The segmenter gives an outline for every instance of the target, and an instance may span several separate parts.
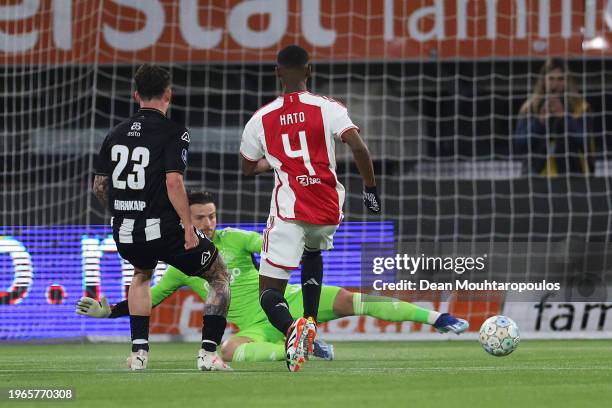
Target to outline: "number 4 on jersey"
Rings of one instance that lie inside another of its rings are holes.
[[[292,150],[288,134],[282,134],[282,139],[284,151],[287,156],[291,158],[297,158],[301,157],[308,172],[310,176],[316,175],[315,171],[311,163],[307,142],[306,133],[305,131],[299,131],[298,133],[300,144],[300,150]]]

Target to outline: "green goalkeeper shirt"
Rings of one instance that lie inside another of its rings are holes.
[[[265,315],[259,304],[258,296],[259,278],[258,271],[253,263],[252,254],[261,252],[263,238],[259,233],[232,228],[226,228],[222,230],[216,230],[213,241],[223,258],[231,276],[231,300],[227,319],[241,328],[257,321],[266,319]],[[208,292],[208,282],[199,277],[188,276],[170,265],[160,282],[152,288],[152,305],[157,305],[179,288],[183,286],[188,286],[196,292],[202,299],[206,299]]]

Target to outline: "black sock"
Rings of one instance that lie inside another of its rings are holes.
[[[304,310],[304,317],[308,317],[312,316],[316,321],[317,318],[318,310],[321,292],[321,286],[323,274],[323,263],[321,253],[320,251],[313,252],[305,251],[302,257],[302,266],[301,277],[302,291]]]
[[[266,314],[270,323],[284,335],[286,334],[293,321],[293,319],[289,311],[287,302],[282,293],[278,289],[270,288],[263,291],[260,295],[260,303],[262,308]]]
[[[117,318],[127,316],[129,316],[129,305],[127,300],[124,300],[120,302],[111,307],[111,314],[107,317],[110,318]],[[152,305],[152,308],[155,308],[158,304],[154,305]]]
[[[129,314],[128,302],[129,301],[125,300],[111,307],[111,313],[108,318],[116,318],[126,316],[130,315]]]
[[[217,347],[221,342],[222,337],[226,327],[226,318],[219,315],[204,315],[203,318],[202,341],[202,348],[207,351],[211,352],[215,352]]]
[[[132,351],[136,352],[142,349],[142,350],[149,351],[148,337],[149,335],[149,316],[130,315],[130,321],[132,344]]]

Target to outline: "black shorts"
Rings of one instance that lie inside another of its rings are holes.
[[[208,270],[218,255],[218,251],[214,244],[201,232],[196,230],[196,235],[199,240],[198,246],[188,251],[184,247],[184,233],[182,230],[177,233],[162,238],[147,242],[126,244],[127,243],[117,243],[117,249],[121,257],[132,264],[136,268],[147,270],[154,270],[159,260],[175,267],[185,274],[192,276],[200,276]]]

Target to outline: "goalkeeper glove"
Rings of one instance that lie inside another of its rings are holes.
[[[375,213],[380,213],[381,209],[380,206],[380,200],[378,196],[376,186],[370,187],[365,186],[363,194],[363,201],[365,206],[370,212]]]
[[[111,309],[106,298],[103,295],[100,302],[99,302],[92,298],[88,297],[83,297],[78,301],[76,309],[76,313],[82,315],[92,317],[101,318],[105,318],[109,317],[111,313]]]

